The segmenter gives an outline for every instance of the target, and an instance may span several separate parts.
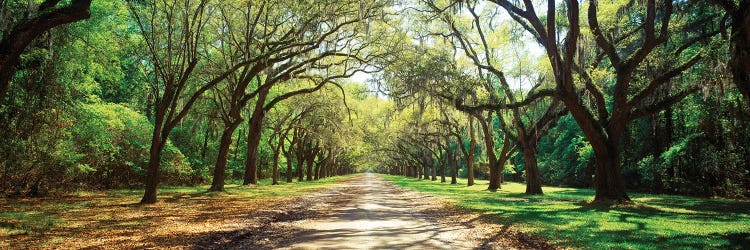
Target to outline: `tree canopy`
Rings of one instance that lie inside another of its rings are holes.
[[[750,101],[748,91],[748,1],[632,1],[378,0],[282,1],[272,0],[48,1],[0,1],[0,188],[6,196],[39,196],[82,189],[146,188],[141,203],[156,203],[159,185],[211,185],[210,191],[223,191],[228,182],[257,185],[259,179],[271,178],[274,185],[368,171],[456,183],[456,178],[489,179],[488,190],[502,189],[505,181],[524,182],[526,195],[544,195],[543,185],[595,188],[594,203],[630,203],[629,191],[729,197],[750,197]]]

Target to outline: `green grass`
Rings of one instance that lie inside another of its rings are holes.
[[[244,186],[236,184],[226,185],[226,192],[207,192],[209,185],[190,187],[160,187],[158,193],[159,202],[155,205],[141,206],[136,205],[143,193],[143,189],[125,190],[112,190],[101,192],[82,191],[68,194],[61,197],[6,199],[0,200],[0,238],[16,235],[41,234],[59,229],[72,221],[76,221],[84,214],[99,219],[105,218],[114,206],[116,212],[130,212],[145,209],[157,209],[161,207],[185,207],[177,209],[190,209],[190,204],[203,202],[207,199],[218,200],[250,201],[260,199],[294,198],[335,184],[353,177],[352,175],[334,177],[308,182],[298,182],[288,183],[282,180],[281,184],[272,186],[270,179],[264,179],[256,186]]]
[[[750,248],[750,202],[725,199],[712,199],[678,196],[631,193],[630,196],[637,205],[606,207],[590,205],[589,201],[593,198],[594,190],[588,189],[545,187],[543,196],[524,196],[525,185],[518,183],[504,183],[501,191],[495,192],[486,191],[487,181],[478,181],[473,187],[466,187],[464,179],[456,185],[404,177],[383,175],[388,179],[403,187],[435,195],[452,202],[457,206],[488,215],[492,215],[499,223],[508,224],[524,232],[545,237],[551,242],[563,247],[594,249],[739,249]]]

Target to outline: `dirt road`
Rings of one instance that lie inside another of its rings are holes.
[[[374,174],[365,174],[353,178],[337,187],[306,196],[267,210],[264,222],[247,227],[243,230],[216,234],[196,245],[195,249],[545,249],[554,248],[542,240],[516,232],[507,225],[496,224],[486,215],[475,214],[453,209],[438,199],[422,193],[404,190]]]
[[[293,244],[285,249],[441,249],[471,249],[477,247],[478,242],[466,238],[472,228],[458,225],[443,225],[430,221],[428,215],[420,212],[417,197],[407,197],[405,192],[390,185],[384,180],[373,174],[367,174],[349,183],[347,189],[327,194],[336,197],[335,203],[327,204],[326,212],[317,218],[301,221],[298,225],[302,231],[296,234],[293,240]]]

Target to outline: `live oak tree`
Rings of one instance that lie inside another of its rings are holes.
[[[282,152],[286,160],[287,167],[286,172],[286,182],[292,182],[292,174],[293,158],[291,154],[291,149],[287,149],[295,146],[298,141],[296,136],[302,128],[300,123],[308,115],[316,109],[320,107],[320,103],[313,103],[310,105],[305,105],[302,107],[283,107],[287,110],[281,111],[281,108],[273,108],[269,113],[269,117],[266,121],[268,128],[272,131],[272,135],[269,137],[268,142],[273,151],[274,159],[272,165],[272,185],[277,185],[280,177],[279,164],[279,156]],[[300,100],[296,102],[299,105],[302,101]],[[293,138],[289,139],[290,135]],[[286,145],[288,141],[289,146]]]
[[[733,80],[741,94],[743,95],[747,104],[750,105],[750,1],[746,0],[735,1],[729,0],[712,0],[712,2],[724,9],[731,18],[730,48],[729,53],[731,57],[729,64],[733,76]]]
[[[34,38],[9,38],[14,30],[45,28],[41,21],[75,5],[83,7],[88,1],[0,0],[0,35],[5,53],[32,39],[21,51],[0,102],[0,188],[5,196],[40,196],[77,190],[135,188],[148,184],[149,198],[156,194],[156,185],[207,185],[215,174],[223,173],[225,179],[262,178],[313,181],[329,176],[367,170],[456,183],[469,176],[468,166],[475,167],[475,180],[489,178],[489,189],[501,188],[501,180],[527,182],[527,193],[540,193],[542,184],[600,188],[598,202],[628,202],[621,196],[607,194],[621,178],[624,188],[656,193],[747,198],[750,155],[750,111],[742,83],[742,49],[748,1],[555,1],[480,1],[329,1],[317,2],[181,0],[157,1],[90,1],[87,20],[48,28]],[[345,25],[314,48],[327,24]],[[366,21],[342,24],[366,15],[366,9],[380,5]],[[357,70],[381,71],[345,79],[348,74]],[[468,152],[473,127],[475,154],[461,153],[462,148]],[[306,64],[333,48],[341,52]],[[293,46],[313,48],[310,52],[297,55]],[[620,176],[607,177],[612,166],[619,166]],[[296,65],[304,65],[286,77],[279,77]],[[263,59],[283,58],[263,66]],[[553,122],[569,108],[572,112]],[[244,171],[251,162],[256,170]],[[476,164],[466,164],[470,154]],[[7,75],[7,59],[1,71]],[[449,14],[451,20],[435,13]]]
[[[540,105],[538,99],[552,94],[551,90],[542,88],[544,81],[538,81],[525,91],[520,88],[512,89],[501,64],[498,58],[505,58],[503,54],[497,53],[504,44],[490,44],[487,40],[498,41],[503,39],[492,33],[486,33],[485,30],[493,30],[508,31],[497,27],[500,23],[493,23],[492,17],[497,14],[496,10],[485,11],[490,18],[480,18],[485,13],[479,13],[475,2],[467,2],[459,6],[458,11],[463,11],[462,7],[471,14],[467,25],[450,11],[454,6],[440,7],[433,1],[425,1],[431,12],[435,13],[448,28],[449,32],[440,36],[452,38],[451,42],[463,52],[478,69],[478,75],[482,82],[481,87],[489,96],[485,102],[480,105],[466,106],[461,100],[461,93],[451,93],[450,88],[438,94],[446,98],[456,100],[457,108],[473,113],[479,119],[487,138],[492,138],[492,130],[487,123],[494,121],[492,117],[493,111],[511,110],[513,115],[508,118],[498,114],[498,118],[505,138],[499,160],[494,152],[494,141],[485,139],[485,145],[493,150],[488,152],[491,180],[489,190],[495,190],[500,188],[500,174],[503,170],[503,166],[512,152],[508,138],[513,138],[512,142],[520,149],[523,155],[527,188],[526,194],[542,194],[540,175],[537,165],[536,154],[536,143],[544,133],[560,116],[564,115],[565,110],[558,110],[557,105]],[[544,116],[531,118],[528,114],[540,109]],[[527,92],[527,96],[520,96],[522,101],[518,101],[516,96],[518,92]],[[483,117],[483,110],[489,110],[488,118]],[[526,114],[531,119],[523,119],[522,114]],[[511,126],[505,126],[506,120],[510,121]],[[523,47],[518,45],[512,46],[503,47]]]
[[[621,154],[623,150],[622,140],[630,121],[664,109],[680,101],[698,89],[694,86],[688,86],[667,97],[655,99],[652,93],[669,82],[673,78],[698,63],[701,57],[699,53],[690,55],[683,49],[694,45],[704,37],[702,32],[692,35],[694,39],[685,39],[675,46],[671,33],[680,28],[675,22],[674,2],[650,0],[643,3],[635,2],[613,8],[631,11],[632,15],[615,15],[614,22],[634,21],[623,30],[616,25],[603,27],[599,24],[598,1],[589,2],[586,14],[589,33],[582,33],[579,1],[564,1],[566,16],[564,28],[557,19],[556,11],[560,8],[555,1],[547,1],[545,17],[539,15],[532,1],[514,2],[502,0],[493,0],[492,2],[500,6],[544,47],[555,77],[555,98],[561,101],[575,119],[593,148],[596,164],[596,193],[594,202],[605,203],[626,203],[631,201],[626,193],[621,173]],[[649,79],[634,79],[634,74],[645,68],[654,52],[662,49],[676,59],[675,66]],[[614,71],[614,80],[597,82],[588,81],[585,67],[604,68]],[[595,57],[588,57],[578,54],[587,51],[582,36],[590,35],[596,43]],[[605,88],[611,89],[613,100],[608,104],[604,97]],[[583,74],[584,82],[583,87],[576,83],[576,74]],[[591,96],[592,102],[583,101],[582,95]],[[692,34],[689,30],[680,30]],[[562,40],[557,35],[564,35]]]
[[[60,0],[46,0],[37,5],[31,1],[24,3],[20,1],[0,1],[0,8],[0,43],[0,101],[4,99],[10,83],[17,69],[16,69],[20,56],[31,43],[40,35],[58,26],[90,18],[91,14],[89,10],[92,0],[73,0],[67,5],[60,3]],[[20,5],[28,5],[24,14],[11,12]]]
[[[327,22],[332,22],[338,18],[338,12],[322,17],[316,14],[302,15],[301,11],[313,6],[305,6],[299,3],[289,3],[282,1],[260,1],[258,2],[226,2],[220,9],[222,20],[217,28],[226,31],[225,34],[229,39],[222,40],[222,58],[228,66],[234,62],[248,60],[252,63],[230,77],[226,85],[219,90],[225,127],[220,146],[211,189],[217,191],[223,191],[228,152],[231,142],[231,137],[237,127],[243,122],[242,111],[252,99],[256,99],[252,113],[248,120],[249,131],[247,139],[246,170],[245,184],[256,184],[256,159],[258,154],[257,146],[260,142],[260,131],[265,113],[270,107],[265,108],[265,104],[272,87],[295,76],[306,72],[310,65],[317,63],[328,56],[333,56],[334,51],[316,52],[320,46],[335,38],[339,30],[358,21],[332,26],[326,26]],[[300,19],[293,22],[287,21],[287,16],[295,16]],[[315,30],[319,28],[328,28],[328,30]],[[251,83],[257,86],[252,88]]]
[[[488,161],[488,166],[490,170],[490,182],[488,188],[488,190],[494,191],[501,188],[502,178],[502,173],[507,162],[517,147],[518,146],[513,145],[507,130],[503,129],[503,141],[500,151],[496,151],[495,135],[495,131],[493,115],[494,111],[486,111],[475,111],[474,115],[481,127],[486,150],[485,150]],[[498,121],[502,122],[503,117],[498,116]],[[527,177],[535,175],[527,173]],[[527,180],[527,187],[529,182]]]
[[[384,16],[385,6],[382,2],[365,3],[360,1],[316,1],[308,3],[286,6],[287,11],[293,11],[293,17],[299,19],[293,23],[288,19],[289,15],[271,15],[274,19],[268,22],[281,25],[275,29],[268,28],[267,31],[278,32],[277,37],[268,41],[268,47],[280,49],[277,53],[270,53],[270,57],[280,61],[272,67],[265,70],[266,74],[255,91],[262,94],[277,84],[295,78],[302,82],[312,83],[310,87],[295,89],[271,98],[259,95],[255,102],[255,108],[248,121],[252,132],[248,134],[247,143],[246,166],[243,184],[257,184],[257,147],[260,137],[260,125],[267,111],[275,105],[293,96],[314,92],[335,80],[349,77],[358,72],[372,71],[365,66],[372,66],[382,53],[372,49],[373,43],[378,43],[377,39],[383,38],[383,34],[369,34],[369,23]],[[311,8],[320,12],[308,12]],[[282,24],[293,25],[288,28]]]
[[[189,0],[175,0],[173,1],[133,1],[129,2],[130,9],[142,34],[150,57],[153,79],[151,91],[154,98],[153,132],[149,154],[149,162],[146,169],[145,190],[141,203],[156,203],[157,188],[160,180],[160,170],[162,151],[167,144],[170,133],[187,115],[194,104],[204,93],[228,77],[232,73],[249,62],[241,62],[207,80],[201,79],[196,76],[200,68],[204,66],[203,62],[206,51],[205,31],[207,20],[211,18],[213,13],[209,11],[212,1],[206,0],[195,1]]]

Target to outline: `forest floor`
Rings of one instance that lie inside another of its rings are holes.
[[[38,199],[0,199],[0,249],[131,249],[135,248],[182,249],[319,249],[323,248],[336,249],[352,248],[365,249],[381,248],[446,249],[509,249],[554,248],[539,237],[532,237],[504,225],[493,223],[494,219],[490,216],[455,209],[440,199],[414,191],[406,191],[377,175],[362,174],[351,176],[329,178],[317,181],[286,184],[274,186],[267,185],[244,187],[229,185],[226,193],[209,193],[202,187],[160,189],[160,203],[142,206],[135,203],[142,191],[138,190],[97,193],[84,192],[61,197]]]
[[[502,189],[495,192],[486,191],[488,182],[484,180],[476,180],[474,186],[467,187],[465,179],[459,179],[456,185],[406,177],[382,175],[382,177],[408,190],[413,190],[436,196],[471,214],[484,214],[494,219],[495,223],[508,225],[516,231],[522,232],[542,237],[558,247],[584,249],[750,249],[750,201],[719,198],[706,198],[629,192],[635,205],[599,206],[590,203],[594,196],[594,190],[581,188],[543,187],[544,195],[524,196],[525,187],[523,183],[506,182],[502,185]]]

